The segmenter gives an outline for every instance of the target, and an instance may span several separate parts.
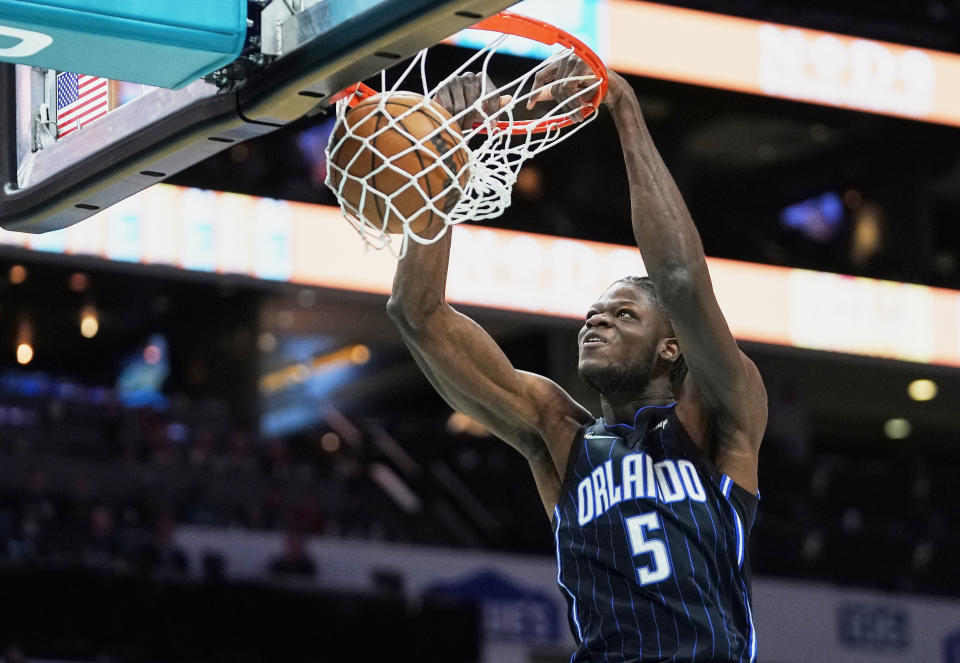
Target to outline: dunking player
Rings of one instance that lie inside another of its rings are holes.
[[[450,234],[429,247],[412,243],[398,268],[388,308],[416,362],[450,406],[475,418],[526,457],[555,533],[559,585],[569,604],[571,626],[578,645],[572,661],[754,661],[757,643],[751,614],[748,539],[758,501],[757,458],[767,416],[765,389],[755,366],[739,349],[716,302],[697,230],[647,131],[636,96],[624,79],[610,71],[610,87],[604,103],[614,117],[623,148],[630,184],[633,231],[650,278],[627,277],[611,285],[587,311],[579,336],[579,375],[601,394],[601,417],[595,419],[552,380],[515,369],[490,336],[444,301]],[[439,95],[439,100],[454,111],[477,98],[478,81],[467,76]],[[569,59],[541,73],[541,80],[558,80],[576,63]],[[553,84],[552,95],[561,101],[573,92],[571,84]]]

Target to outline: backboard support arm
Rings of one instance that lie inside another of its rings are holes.
[[[0,103],[0,186],[6,187],[8,183],[16,182],[17,176],[17,143],[16,104],[16,77],[13,65],[0,65],[0,99],[6,100]]]

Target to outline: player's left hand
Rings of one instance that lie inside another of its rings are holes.
[[[533,93],[527,101],[526,108],[531,109],[538,103],[552,100],[558,102],[558,109],[569,112],[579,107],[587,106],[589,96],[582,92],[595,83],[597,79],[588,64],[575,54],[572,53],[552,63],[538,72],[534,79]],[[573,113],[571,118],[579,123],[585,116],[581,113]]]

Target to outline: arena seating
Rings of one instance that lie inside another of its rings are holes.
[[[541,554],[550,552],[553,538],[521,456],[493,438],[448,430],[445,414],[381,411],[376,419],[353,419],[332,410],[324,427],[286,437],[263,439],[248,431],[234,430],[221,403],[173,398],[167,410],[121,407],[111,391],[46,378],[25,389],[23,380],[0,379],[0,455],[5,471],[0,474],[0,557],[13,564],[78,563],[101,568],[174,574],[188,571],[168,549],[175,523],[274,530],[365,539],[380,539]],[[868,460],[820,451],[801,461],[786,454],[774,439],[766,441],[761,462],[762,503],[754,530],[751,558],[755,573],[924,593],[960,595],[954,564],[960,553],[958,498],[953,486],[957,468],[888,457]]]

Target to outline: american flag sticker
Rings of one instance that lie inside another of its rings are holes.
[[[109,81],[105,78],[67,72],[57,73],[57,137],[61,138],[74,132],[83,126],[108,113],[108,99]]]

